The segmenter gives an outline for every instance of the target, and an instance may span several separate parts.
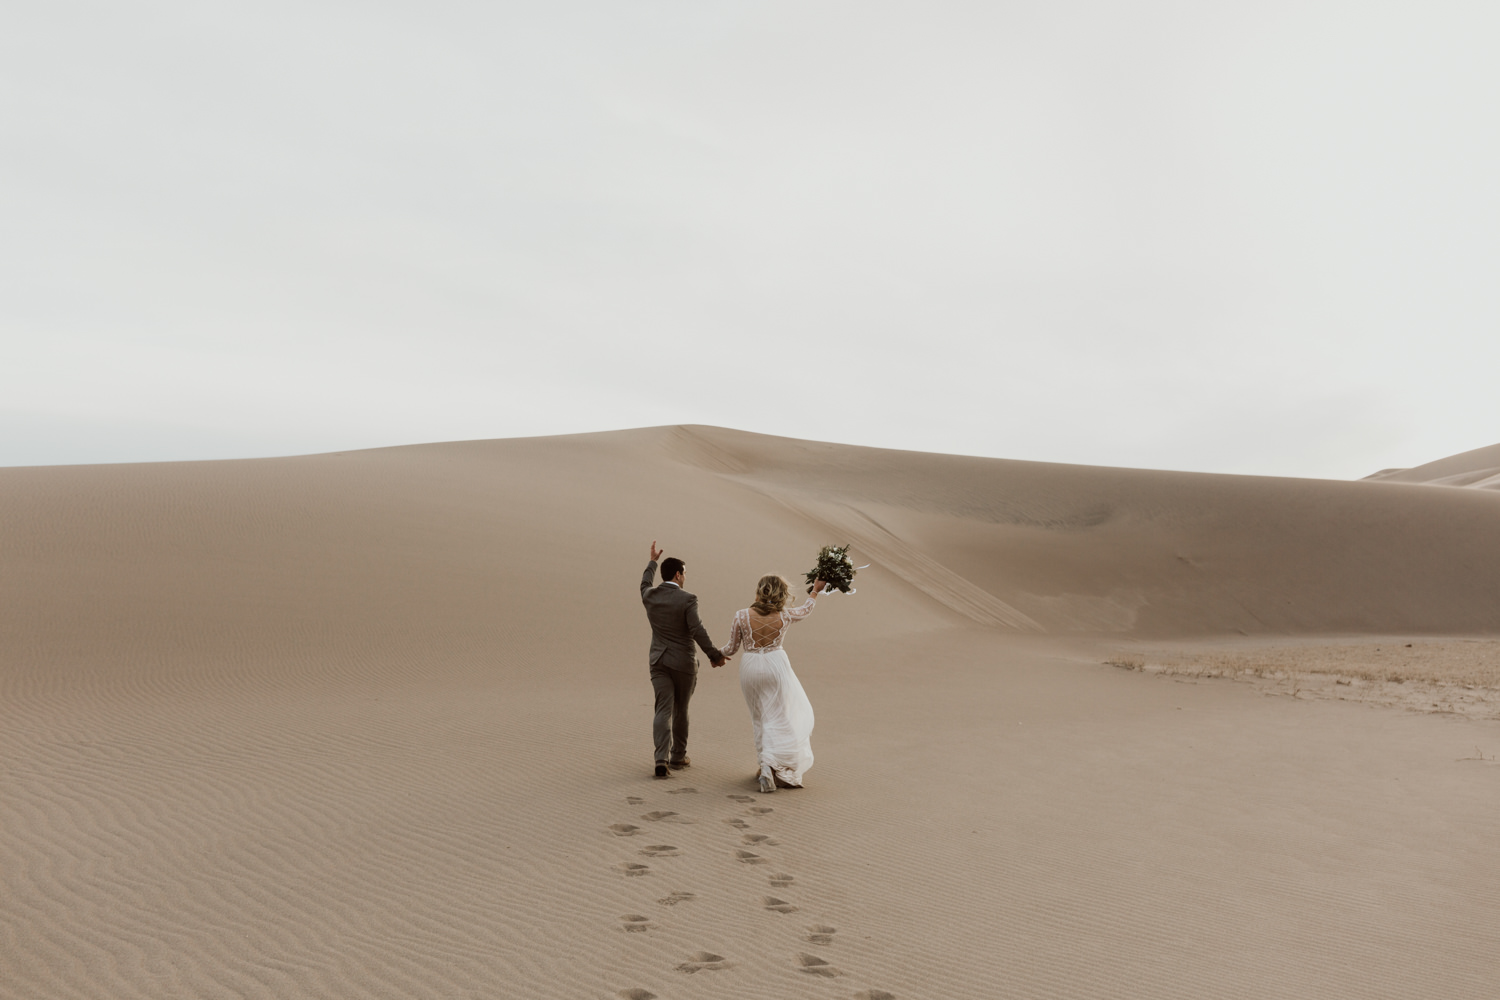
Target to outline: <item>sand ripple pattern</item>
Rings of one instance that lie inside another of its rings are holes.
[[[526,785],[496,763],[521,761],[531,771],[524,747],[546,742],[547,722],[535,711],[509,716],[442,685],[427,690],[397,679],[352,689],[324,676],[321,695],[266,685],[258,699],[233,682],[234,696],[206,697],[203,684],[154,686],[150,698],[105,688],[70,699],[16,697],[18,685],[7,685],[0,707],[0,997],[39,998],[491,996],[498,984],[532,984],[532,996],[579,995],[598,986],[567,960],[572,910],[589,888],[569,879],[564,851],[538,850],[538,842],[567,840],[568,816],[539,821],[525,808]],[[584,780],[563,772],[553,787]]]

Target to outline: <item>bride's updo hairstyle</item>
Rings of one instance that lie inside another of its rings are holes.
[[[776,575],[766,575],[761,578],[757,584],[755,600],[751,605],[751,609],[762,615],[773,615],[783,610],[789,596],[790,586],[786,580]]]

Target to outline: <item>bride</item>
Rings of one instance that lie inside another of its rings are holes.
[[[732,623],[730,641],[720,651],[727,658],[744,646],[740,667],[740,684],[752,718],[759,769],[758,781],[761,792],[774,792],[777,786],[800,788],[803,776],[813,763],[810,739],[815,713],[782,648],[783,637],[790,624],[809,616],[815,605],[815,597],[828,587],[822,579],[816,581],[813,593],[800,607],[786,608],[790,587],[782,577],[768,574],[758,581],[755,600],[750,607],[737,612]]]

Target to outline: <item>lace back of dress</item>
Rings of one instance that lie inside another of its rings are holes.
[[[780,644],[781,638],[786,626],[784,618],[781,614],[771,618],[762,617],[752,612],[746,613],[751,648],[756,649],[778,648]]]

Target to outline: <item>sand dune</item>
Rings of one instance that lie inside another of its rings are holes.
[[[1500,610],[1492,598],[1500,584],[1494,550],[1475,541],[1496,538],[1497,506],[1488,496],[1411,494],[1354,483],[1095,468],[883,451],[794,442],[702,428],[677,429],[674,452],[690,464],[798,504],[812,522],[870,552],[891,534],[1023,615],[1012,627],[1054,632],[1122,632],[1160,635],[1353,631],[1494,632],[1500,629]],[[885,566],[899,574],[898,559]]]
[[[0,881],[0,997],[703,997],[1490,997],[1500,870],[1493,862],[1500,722],[1262,696],[1255,687],[1119,670],[1101,663],[1121,643],[1177,650],[1261,643],[1352,646],[1348,637],[1405,633],[1437,645],[1461,635],[1482,669],[1500,626],[1500,497],[1492,491],[1102,469],[851,448],[691,426],[570,437],[459,443],[258,461],[0,470]],[[652,537],[683,558],[716,639],[762,572],[798,573],[822,543],[851,541],[865,563],[857,596],[827,598],[787,644],[819,715],[808,789],[754,796],[748,726],[732,668],[703,672],[694,704],[693,769],[665,783],[650,780],[646,628],[634,587]]]
[[[1498,444],[1443,458],[1411,469],[1386,469],[1371,475],[1368,480],[1489,489],[1500,489],[1500,444]]]

